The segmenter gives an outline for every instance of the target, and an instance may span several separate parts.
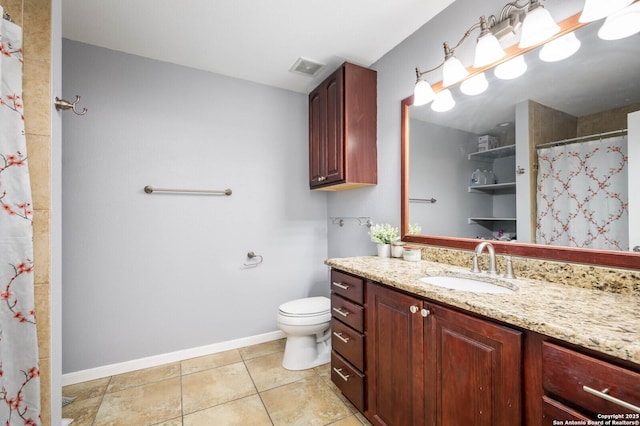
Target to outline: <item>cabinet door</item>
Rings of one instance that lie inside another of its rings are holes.
[[[311,188],[322,183],[321,177],[325,176],[325,149],[326,145],[322,142],[324,135],[324,127],[323,122],[325,114],[323,112],[322,85],[309,94],[309,179]]]
[[[422,308],[422,301],[368,281],[367,286],[367,325],[366,329],[367,361],[367,379],[368,417],[374,424],[403,426],[422,425],[423,417],[421,411],[424,388],[422,373],[422,342],[423,319],[419,313],[412,313],[411,307]]]
[[[324,93],[325,97],[326,111],[325,158],[325,168],[324,173],[326,178],[322,183],[327,183],[336,182],[344,179],[344,162],[343,164],[344,153],[344,67],[340,67],[337,71],[326,80]]]
[[[436,425],[459,425],[492,426],[522,424],[521,403],[521,333],[514,330],[435,305],[430,307],[428,339],[424,342],[427,357],[425,377],[428,383],[435,383],[435,397],[425,399],[428,421],[435,412]]]

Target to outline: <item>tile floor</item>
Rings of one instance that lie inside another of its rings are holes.
[[[303,371],[288,371],[281,366],[284,344],[284,339],[252,346],[68,386],[63,388],[63,396],[77,396],[76,400],[63,408],[63,417],[75,419],[70,426],[146,426],[203,426],[240,425],[245,426],[278,425],[310,425],[358,426],[370,424],[343,396],[331,381],[329,364]]]

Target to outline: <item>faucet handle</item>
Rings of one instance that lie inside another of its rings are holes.
[[[506,262],[506,271],[504,275],[504,278],[510,279],[514,279],[515,277],[514,273],[513,275],[512,257],[510,256],[508,256]]]
[[[481,272],[478,265],[478,255],[476,254],[474,254],[472,260],[472,267],[470,271],[474,273],[479,273]]]

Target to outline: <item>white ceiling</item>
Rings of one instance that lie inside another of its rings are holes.
[[[307,93],[340,64],[345,60],[365,66],[371,65],[447,6],[454,0],[188,0],[178,1],[156,0],[62,0],[62,33],[65,38],[136,55],[182,65],[303,93]],[[288,71],[300,56],[328,64],[317,77],[310,77]]]

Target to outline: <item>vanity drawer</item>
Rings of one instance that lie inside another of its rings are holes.
[[[332,270],[331,275],[331,290],[336,293],[359,304],[364,304],[364,286],[362,278],[350,275],[336,270]]]
[[[364,336],[336,319],[333,319],[331,324],[332,336],[332,348],[359,370],[364,372]]]
[[[545,396],[543,398],[543,406],[542,410],[543,414],[543,418],[542,425],[549,425],[550,426],[558,424],[557,421],[562,421],[562,425],[567,420],[581,420],[586,421],[591,419],[559,402]]]
[[[553,394],[582,408],[589,413],[606,414],[612,414],[635,413],[631,409],[607,400],[607,395],[640,408],[640,374],[551,343],[543,342],[543,385],[546,393]],[[590,393],[589,389],[602,392],[608,394],[598,396]]]
[[[363,332],[364,318],[364,311],[363,307],[356,304],[333,293],[331,296],[331,304],[332,310],[331,312],[333,317],[350,326],[359,332]]]
[[[355,369],[338,354],[332,350],[331,363],[331,375],[332,381],[353,404],[357,408],[363,413],[365,410],[365,378],[363,374]]]

